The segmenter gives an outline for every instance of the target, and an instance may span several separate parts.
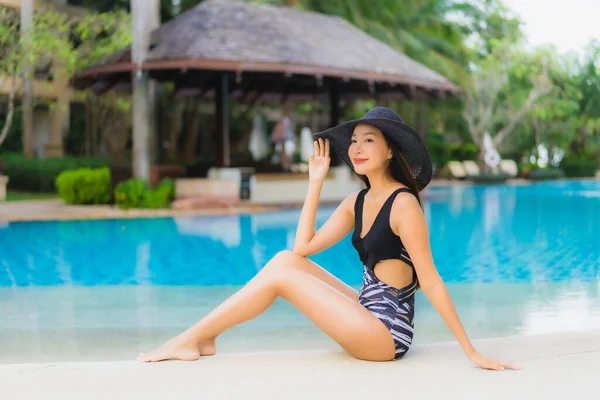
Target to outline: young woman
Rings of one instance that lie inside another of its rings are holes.
[[[415,292],[420,288],[443,318],[471,361],[479,367],[492,370],[517,369],[512,364],[488,358],[477,352],[469,340],[457,315],[445,286],[435,267],[429,245],[428,231],[421,204],[419,193],[431,181],[432,165],[425,146],[418,134],[393,111],[383,107],[375,107],[360,119],[347,122],[316,134],[315,150],[309,161],[309,187],[300,217],[293,251],[280,251],[241,289],[188,329],[152,352],[139,354],[138,361],[149,362],[171,359],[196,360],[201,356],[215,354],[215,338],[227,329],[260,315],[279,297],[289,301],[352,356],[359,359],[374,361],[398,360],[405,355],[412,343]],[[322,227],[315,233],[315,219],[321,189],[330,165],[330,145],[366,184],[366,188],[345,198]],[[307,258],[332,246],[353,231],[352,242],[363,265],[363,284],[358,292]]]

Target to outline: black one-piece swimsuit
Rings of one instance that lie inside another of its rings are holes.
[[[392,230],[389,224],[390,211],[394,200],[398,193],[405,192],[411,193],[409,189],[401,188],[393,192],[388,198],[377,215],[370,230],[361,239],[364,197],[368,189],[364,189],[359,192],[355,205],[355,228],[352,238],[352,243],[358,252],[360,259],[363,264],[363,282],[359,292],[359,301],[366,309],[383,322],[392,335],[395,345],[395,360],[399,359],[406,354],[412,343],[414,328],[414,299],[418,284],[416,273],[412,261],[400,239]],[[374,273],[374,267],[376,263],[386,259],[398,259],[413,267],[413,281],[403,288],[395,288],[379,280]]]

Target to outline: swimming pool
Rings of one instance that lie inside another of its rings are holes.
[[[289,210],[248,215],[91,221],[11,223],[0,226],[0,360],[81,359],[129,357],[189,325],[250,279],[276,252],[292,246],[300,210]],[[453,186],[432,188],[427,192],[425,204],[433,254],[439,271],[448,287],[471,338],[551,332],[558,330],[600,328],[600,235],[600,181],[560,181],[525,185]],[[286,303],[280,301],[267,314],[224,335],[220,351],[274,350],[331,347],[332,343]],[[351,285],[359,286],[363,270],[348,236],[341,243],[311,258]],[[453,338],[421,292],[417,298],[415,344]],[[317,222],[321,224],[334,209],[330,207],[320,209]]]

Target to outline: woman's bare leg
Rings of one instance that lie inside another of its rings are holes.
[[[345,295],[354,301],[358,301],[358,291],[348,285],[316,263],[304,257],[284,252],[288,258],[294,259],[288,264],[291,266],[297,268],[314,276]],[[199,344],[199,351],[201,356],[208,356],[216,354],[216,343],[215,343],[217,336],[216,336],[203,341]]]
[[[205,339],[213,337],[234,326],[260,315],[280,296],[289,301],[352,355],[358,358],[378,361],[389,360],[394,357],[394,344],[390,333],[381,322],[356,301],[317,278],[294,265],[306,259],[288,251],[279,253],[247,284],[197,323],[153,352],[137,357],[141,361],[158,361],[168,359],[194,360],[200,356],[199,346]]]
[[[355,301],[358,301],[359,292],[316,263],[304,257],[292,253],[288,255],[292,260],[290,265],[308,273],[312,275],[337,290],[351,299]]]

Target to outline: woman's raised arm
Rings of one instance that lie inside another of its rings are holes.
[[[314,144],[315,150],[309,160],[309,183],[307,193],[299,219],[293,252],[303,256],[308,256],[324,250],[332,246],[348,234],[352,229],[354,225],[352,208],[357,194],[352,194],[343,200],[323,226],[315,233],[316,216],[321,190],[330,165],[329,142],[319,138]]]

